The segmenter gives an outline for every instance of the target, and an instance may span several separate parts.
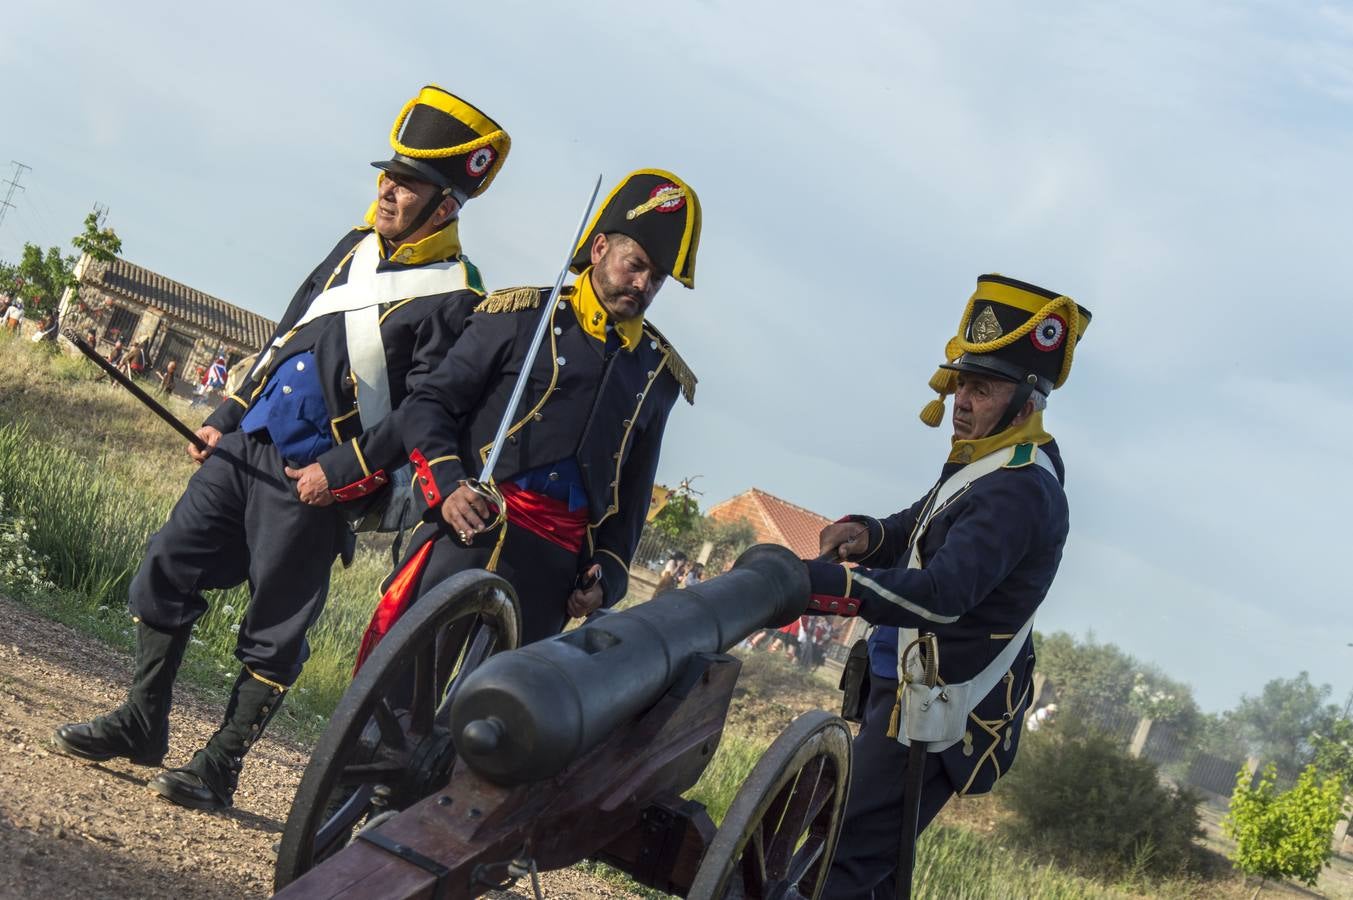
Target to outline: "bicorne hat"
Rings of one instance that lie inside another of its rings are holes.
[[[656,266],[688,288],[693,288],[696,257],[701,227],[701,211],[698,197],[692,188],[672,173],[656,169],[643,169],[631,173],[613,189],[590,224],[576,248],[570,267],[574,273],[581,273],[591,262],[590,247],[597,234],[622,234],[636,241]]]
[[[1017,413],[1033,390],[1046,396],[1064,384],[1069,374],[1075,349],[1091,319],[1091,313],[1070,298],[1031,284],[992,273],[978,277],[977,288],[966,305],[957,333],[946,345],[945,359],[929,384],[941,397],[928,403],[921,413],[923,423],[937,428],[944,419],[944,399],[956,390],[957,373],[966,372],[1009,381],[1022,385],[1012,410]]]
[[[462,203],[486,190],[500,169],[510,149],[510,137],[499,125],[474,106],[435,85],[428,85],[403,107],[392,128],[390,143],[396,154],[389,160],[373,162],[373,166],[387,172],[434,184]]]

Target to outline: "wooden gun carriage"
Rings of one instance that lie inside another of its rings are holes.
[[[680,795],[696,783],[718,747],[741,663],[724,652],[760,628],[785,625],[804,612],[809,593],[806,569],[788,549],[761,544],[744,553],[730,572],[685,590],[669,591],[626,611],[599,615],[575,630],[517,650],[516,600],[508,583],[481,570],[455,575],[420,600],[382,641],[345,693],[304,774],[280,845],[275,882],[279,898],[465,898],[503,887],[537,873],[594,858],[616,866],[644,885],[686,897],[817,897],[835,848],[849,780],[850,734],[842,719],[817,710],[799,717],[773,743],[751,772],[717,829],[703,806]]]

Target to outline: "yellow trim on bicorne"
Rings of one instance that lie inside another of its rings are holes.
[[[459,455],[445,455],[443,456],[437,457],[427,462],[427,467],[440,463],[460,459]]]
[[[251,677],[278,691],[285,692],[289,689],[290,685],[284,685],[260,675],[246,665],[244,668]]]
[[[662,360],[658,363],[639,397],[616,453],[616,467],[613,480],[612,498],[607,511],[596,523],[591,524],[589,528],[598,527],[620,508],[619,492],[621,480],[621,472],[625,459],[625,448],[632,432],[639,419],[639,415],[652,387],[664,370],[670,357],[665,351]]]
[[[392,259],[402,264],[419,265],[431,262],[436,262],[460,256],[462,249],[458,234],[458,219],[453,219],[442,228],[430,235],[414,243],[403,243],[387,251],[383,237],[379,242],[382,259]]]
[[[604,344],[606,340],[606,324],[612,322],[624,350],[631,352],[637,347],[643,335],[644,325],[643,315],[629,320],[612,320],[597,296],[590,278],[592,269],[589,265],[578,277],[569,298],[576,316],[583,330],[592,337]]]
[[[526,425],[546,403],[556,387],[559,375],[559,368],[557,346],[557,336],[552,327],[549,331],[550,337],[550,358],[552,369],[550,380],[539,401],[518,421],[511,426],[504,436],[505,441]],[[486,463],[489,450],[494,446],[491,441],[479,449],[481,464]],[[556,300],[555,308],[551,313],[552,323],[560,310],[560,304],[567,306],[566,301]],[[524,377],[529,378],[529,372],[523,372]]]
[[[594,230],[603,214],[617,194],[633,177],[644,175],[651,175],[671,181],[685,191],[687,206],[684,229],[671,276],[687,288],[694,288],[693,275],[682,275],[682,271],[693,270],[698,243],[701,214],[698,197],[693,189],[683,180],[669,171],[658,169],[640,169],[627,174],[608,194],[605,200],[597,209],[578,244],[574,247],[574,256],[595,237]]]
[[[362,452],[358,444],[358,440],[355,438],[349,442],[353,449],[363,473],[364,477],[368,477],[372,474]]]
[[[1041,446],[1049,442],[1054,438],[1043,429],[1042,410],[1035,412],[1017,426],[1010,427],[995,435],[975,440],[952,439],[952,447],[947,462],[956,462],[967,463],[1004,448],[1031,442]]]

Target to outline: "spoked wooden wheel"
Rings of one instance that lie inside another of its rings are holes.
[[[811,711],[799,717],[773,742],[739,790],[704,857],[687,896],[695,900],[817,898],[822,890],[840,830],[849,782],[852,737],[844,720],[822,711]]]
[[[514,590],[504,579],[479,569],[456,574],[436,586],[409,608],[371,654],[340,701],[305,770],[286,823],[275,871],[275,888],[280,889],[345,846],[359,827],[382,813],[405,808],[445,785],[454,756],[449,723],[450,707],[459,683],[491,655],[518,646],[521,622]]]

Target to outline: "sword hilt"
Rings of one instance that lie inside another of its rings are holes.
[[[496,513],[493,519],[484,530],[491,530],[504,524],[506,517],[506,503],[501,493],[492,480],[484,482],[474,478],[468,478],[459,482],[487,501]]]

